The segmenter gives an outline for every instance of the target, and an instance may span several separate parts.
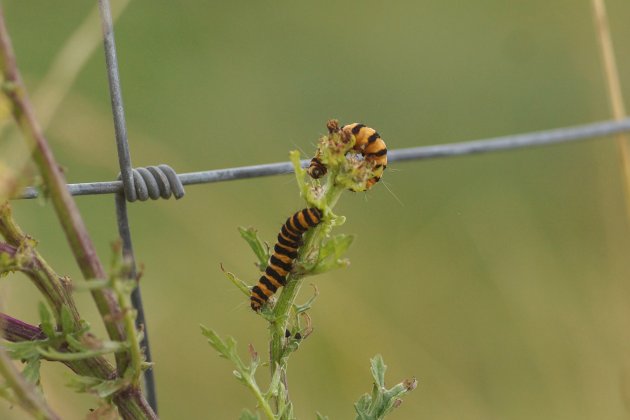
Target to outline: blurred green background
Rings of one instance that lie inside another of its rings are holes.
[[[610,138],[587,142],[479,156],[390,165],[380,184],[366,194],[345,194],[336,210],[349,218],[339,232],[356,234],[350,268],[311,279],[321,292],[311,313],[316,331],[292,358],[289,374],[291,395],[299,418],[313,418],[316,410],[335,419],[353,418],[353,402],[370,389],[369,358],[380,352],[388,365],[389,384],[416,375],[420,384],[391,419],[618,419],[630,416],[630,273],[628,228],[616,146]],[[311,154],[328,118],[364,122],[378,129],[390,149],[452,142],[580,124],[610,118],[589,0],[444,2],[440,0],[411,1],[219,2],[132,1],[115,25],[133,163],[138,166],[169,162],[179,173],[287,160],[291,148]],[[131,204],[130,219],[137,259],[144,265],[143,290],[155,361],[162,418],[236,419],[243,407],[254,407],[254,399],[231,375],[232,366],[215,354],[198,331],[200,322],[238,340],[243,353],[250,342],[263,354],[267,351],[265,323],[252,313],[242,295],[221,275],[219,263],[252,283],[258,278],[253,256],[235,228],[252,225],[271,243],[287,216],[304,205],[290,175],[188,187],[185,199]],[[118,172],[103,53],[99,46],[89,59],[46,132],[70,183],[112,179]],[[96,2],[62,2],[5,2],[5,14],[28,89],[38,89],[53,60]],[[81,279],[49,203],[16,201],[13,209],[24,229],[40,240],[40,250],[59,273]],[[76,198],[102,259],[107,262],[116,233],[112,195]],[[58,366],[44,367],[44,388],[52,406],[69,419],[82,419],[95,400],[66,389],[70,371]],[[607,1],[625,97],[630,97],[630,2]],[[36,305],[40,298],[24,277],[16,275],[2,281],[2,305],[8,313],[37,324]],[[99,333],[104,331],[88,294],[77,295],[81,311]],[[23,411],[2,404],[0,419],[23,419]]]

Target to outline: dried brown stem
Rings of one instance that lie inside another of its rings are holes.
[[[45,185],[76,260],[86,280],[106,277],[103,267],[97,255],[93,244],[75,203],[66,186],[66,180],[57,163],[40,126],[37,121],[17,66],[15,57],[4,19],[4,12],[0,6],[0,64],[4,79],[4,91],[11,102],[13,115],[26,140],[42,176]],[[124,331],[120,319],[121,310],[111,290],[105,289],[93,289],[92,294],[104,322],[110,338],[117,341],[124,341]],[[128,355],[122,353],[116,357],[119,372],[123,373],[128,363]]]
[[[97,255],[93,244],[75,203],[66,186],[66,181],[38,122],[21,77],[6,26],[3,9],[0,4],[0,69],[3,77],[2,86],[4,93],[12,104],[12,113],[31,151],[64,232],[77,262],[86,280],[106,278],[105,271]],[[34,280],[52,303],[67,305],[70,309],[74,309],[74,303],[66,288],[55,273],[47,267],[37,266],[37,259],[33,249],[26,249],[33,258],[31,268],[20,268]],[[93,288],[91,292],[104,322],[110,339],[117,341],[125,341],[122,312],[115,296],[111,290],[106,288]],[[130,386],[116,393],[114,400],[123,419],[157,419],[137,386]],[[117,376],[109,363],[103,358],[97,357],[67,364],[80,375],[111,379]],[[4,250],[11,254],[10,245],[18,246],[20,251],[24,250],[25,235],[11,226],[12,222],[5,222],[3,233],[10,237],[9,244],[3,244]],[[118,376],[123,376],[129,364],[129,353],[120,351],[116,357]],[[75,308],[73,314],[79,319]]]
[[[127,387],[116,394],[113,399],[123,419],[157,419],[138,387]],[[45,338],[43,331],[38,327],[24,322],[5,314],[0,313],[0,324],[2,327],[2,333],[5,339],[12,342],[30,341]],[[92,376],[104,379],[115,379],[116,373],[112,365],[103,357],[95,357],[89,359],[74,361],[68,361],[62,362],[68,367],[77,374],[87,376]],[[61,347],[58,351],[64,351]]]
[[[623,120],[626,116],[626,111],[618,72],[605,4],[604,0],[592,0],[593,10],[601,57],[610,105],[611,111],[614,119],[618,121]],[[622,168],[624,175],[625,186],[626,206],[629,218],[630,216],[630,139],[626,133],[619,133],[616,137],[620,153]]]

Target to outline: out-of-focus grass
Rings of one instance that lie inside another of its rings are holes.
[[[392,381],[415,375],[421,383],[392,418],[487,419],[598,419],[627,417],[629,375],[628,234],[615,147],[608,141],[390,166],[383,179],[401,203],[380,184],[367,194],[347,194],[338,208],[349,220],[341,230],[359,235],[350,253],[352,267],[313,279],[321,294],[312,312],[315,331],[294,357],[289,379],[298,417],[309,418],[317,410],[338,419],[352,416],[352,402],[370,388],[369,357],[382,352]],[[456,5],[434,0],[421,2],[267,3],[132,2],[116,29],[134,165],[168,162],[181,172],[285,160],[289,149],[300,148],[309,154],[329,117],[365,122],[377,128],[391,149],[543,129],[607,118],[607,105],[588,3],[532,1],[520,4],[490,1]],[[303,206],[290,176],[189,187],[184,200],[131,205],[130,219],[136,253],[145,266],[143,288],[155,360],[161,411],[164,418],[234,418],[254,401],[231,376],[229,364],[217,358],[197,330],[200,322],[266,352],[264,323],[251,313],[241,295],[221,276],[219,262],[244,279],[256,280],[254,260],[235,227],[252,224],[271,242],[288,214]],[[71,182],[114,179],[117,169],[103,59],[100,51],[90,60],[47,134]],[[19,61],[29,86],[36,86],[64,41],[89,10],[88,3],[38,4],[37,12],[25,2],[4,5]],[[40,240],[40,250],[60,273],[80,278],[49,205],[15,201],[15,214],[26,230]],[[112,197],[77,198],[101,256],[106,260],[116,232]],[[59,367],[47,367],[44,387],[53,407],[71,419],[83,417],[90,402],[74,396],[62,386],[69,374]],[[36,323],[36,294],[21,276],[2,279],[3,307],[10,313]],[[623,84],[628,94],[629,4],[618,0],[608,2]],[[103,331],[88,295],[79,296],[81,310],[97,330]],[[24,418],[3,406],[1,418]]]

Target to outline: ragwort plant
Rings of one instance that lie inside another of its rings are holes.
[[[308,313],[316,298],[317,292],[305,303],[299,304],[294,301],[305,277],[347,267],[350,261],[342,257],[353,241],[353,236],[342,234],[332,235],[332,229],[345,223],[345,217],[334,214],[333,208],[344,191],[364,191],[370,188],[381,175],[383,167],[367,159],[354,147],[357,140],[351,131],[341,129],[336,120],[330,120],[327,125],[329,134],[320,138],[316,155],[319,165],[317,177],[327,174],[322,180],[309,178],[300,164],[300,155],[296,150],[290,153],[300,194],[305,200],[309,208],[318,208],[322,214],[322,222],[304,233],[297,257],[280,291],[265,302],[257,313],[269,324],[269,362],[263,362],[252,345],[248,345],[249,361],[243,361],[237,353],[237,343],[231,336],[223,340],[214,330],[201,326],[202,332],[219,355],[231,361],[235,365],[234,376],[250,390],[256,399],[257,411],[243,410],[241,420],[259,419],[259,412],[267,419],[289,420],[295,417],[287,386],[287,367],[290,356],[312,332],[312,321]],[[417,383],[415,378],[404,381],[387,390],[384,376],[386,367],[381,356],[377,355],[371,361],[371,371],[374,381],[372,393],[363,395],[354,406],[359,420],[383,419],[389,412],[400,405],[402,396],[416,387]],[[239,228],[241,235],[247,242],[257,258],[257,264],[263,272],[267,266],[272,251],[259,238],[254,229]],[[265,389],[259,385],[255,376],[260,365],[269,365],[272,377]],[[224,271],[227,278],[249,299],[252,288],[232,273]],[[318,420],[328,418],[317,413]]]

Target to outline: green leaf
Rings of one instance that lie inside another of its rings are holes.
[[[318,412],[316,412],[316,420],[329,420],[329,417],[325,415],[323,415]]]
[[[310,272],[309,274],[319,274],[339,268],[346,268],[349,264],[349,260],[341,257],[347,252],[354,239],[353,235],[338,234],[323,243],[320,249],[317,262]]]
[[[309,186],[305,181],[306,172],[301,166],[300,157],[300,153],[296,150],[292,150],[289,154],[290,160],[292,164],[295,174],[296,182],[297,182],[299,191],[301,196],[305,198],[310,205],[314,204],[314,199],[313,195]]]
[[[251,293],[251,291],[249,285],[244,282],[237,277],[232,273],[223,269],[222,265],[221,268],[225,276],[244,294],[249,297]]]
[[[61,325],[63,333],[66,335],[72,334],[74,331],[74,321],[71,313],[68,307],[64,305],[61,308]]]
[[[127,350],[130,345],[126,342],[121,342],[97,339],[88,335],[83,337],[83,341],[77,338],[73,335],[66,336],[66,340],[70,348],[76,352],[93,353],[97,352],[99,354],[113,353]]]
[[[40,378],[40,370],[41,362],[39,358],[34,358],[27,361],[25,366],[22,372],[22,374],[26,380],[30,383],[35,385],[39,384]]]
[[[357,415],[357,419],[363,420],[370,418],[368,411],[370,406],[371,398],[369,394],[365,394],[360,397],[359,401],[354,405]]]
[[[281,385],[282,387],[281,380],[281,376],[282,370],[278,364],[276,364],[276,368],[270,382],[268,395],[278,396],[278,390]]]
[[[122,351],[128,349],[128,344],[114,341],[104,341],[99,348],[90,348],[85,346],[75,339],[70,336],[67,336],[68,342],[72,341],[72,349],[80,349],[80,351],[74,352],[60,352],[52,348],[46,349],[40,347],[37,349],[40,354],[50,360],[63,361],[75,361],[82,360],[111,353]]]
[[[55,329],[51,314],[47,306],[41,301],[38,308],[39,310],[39,314],[41,322],[40,326],[45,335],[50,338],[54,338],[56,335]]]
[[[7,349],[9,353],[11,358],[15,360],[29,360],[34,359],[39,357],[39,353],[38,348],[43,345],[47,345],[50,340],[39,340],[35,341],[11,342],[5,342],[1,344]]]
[[[239,227],[238,229],[242,237],[248,244],[258,259],[261,271],[266,268],[269,257],[269,249],[259,238],[256,230],[252,228],[247,228]]]
[[[381,355],[376,355],[371,361],[371,372],[374,379],[372,395],[364,394],[354,406],[358,420],[375,420],[382,419],[402,402],[401,397],[416,388],[417,382],[415,378],[407,380],[397,384],[389,390],[385,388],[385,376],[386,367]]]
[[[247,409],[243,409],[239,418],[239,420],[260,420],[258,413],[253,413]]]
[[[126,378],[119,378],[112,380],[104,380],[99,378],[86,376],[78,376],[74,375],[71,379],[69,386],[79,392],[83,392],[96,394],[99,398],[108,398],[120,390],[129,385],[129,380]]]
[[[246,375],[253,375],[257,367],[257,363],[249,367],[246,366],[240,358],[237,352],[236,345],[237,344],[233,337],[228,337],[225,341],[219,337],[215,331],[204,326],[200,325],[203,335],[207,338],[210,345],[218,352],[220,356],[232,361],[236,365],[238,373],[243,377]]]
[[[385,372],[387,367],[384,363],[382,356],[379,354],[370,360],[371,366],[371,372],[376,384],[381,388],[385,388]]]

